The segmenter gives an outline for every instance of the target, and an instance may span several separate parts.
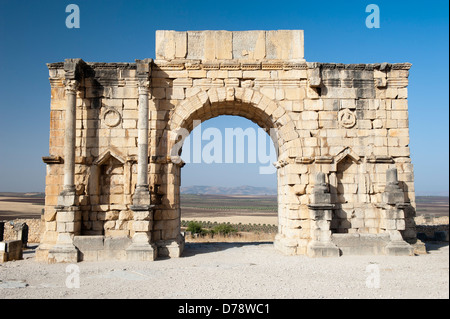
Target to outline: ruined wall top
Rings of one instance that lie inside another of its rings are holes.
[[[156,33],[156,58],[161,60],[188,59],[205,61],[224,60],[250,60],[254,61],[271,60],[289,60],[295,62],[304,62],[304,35],[303,30],[243,31],[184,31],[158,30]]]

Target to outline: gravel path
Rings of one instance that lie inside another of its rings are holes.
[[[76,285],[76,272],[65,264],[45,264],[35,262],[33,250],[24,254],[24,260],[0,264],[0,298],[162,298],[166,299],[211,298],[269,298],[406,298],[449,298],[449,245],[438,245],[430,246],[429,254],[410,257],[378,256],[344,256],[337,258],[326,258],[314,259],[302,256],[285,256],[274,249],[272,243],[214,243],[200,244],[186,243],[184,257],[173,259],[160,259],[154,262],[82,262],[77,264],[74,269],[79,271],[80,288],[67,288],[66,280],[70,286]],[[379,288],[372,287],[377,284],[376,276],[379,272]]]

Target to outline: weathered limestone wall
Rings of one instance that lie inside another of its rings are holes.
[[[305,253],[306,245],[310,238],[310,220],[308,206],[313,187],[312,178],[314,173],[320,171],[327,173],[330,191],[337,206],[331,224],[333,232],[379,233],[387,229],[398,229],[403,231],[406,237],[414,237],[414,225],[410,222],[407,228],[404,220],[392,221],[387,225],[377,204],[381,203],[385,185],[385,175],[388,168],[397,167],[405,194],[405,201],[415,204],[412,168],[409,156],[408,120],[406,90],[409,64],[385,65],[352,65],[305,63],[290,64],[254,63],[248,71],[249,64],[236,63],[230,71],[228,62],[192,65],[181,62],[156,62],[161,64],[154,68],[152,82],[155,108],[159,110],[159,118],[167,118],[167,114],[160,110],[174,111],[169,125],[176,127],[186,126],[190,131],[193,119],[205,120],[220,114],[242,115],[258,123],[264,128],[277,127],[279,138],[278,185],[279,191],[279,223],[280,233],[290,240],[294,253]],[[152,153],[164,155],[166,146],[157,142],[166,132],[156,131],[156,145]],[[172,214],[178,217],[179,204],[176,196],[169,191],[172,201],[168,198]],[[168,185],[162,184],[164,189],[168,189],[173,181],[180,177],[176,172]]]
[[[184,59],[205,61],[222,60],[242,60],[242,61],[277,60],[304,61],[304,37],[303,30],[241,31],[184,31],[158,30],[156,33],[156,59],[169,61],[176,59]]]
[[[147,62],[149,87],[148,180],[153,208],[152,216],[141,219],[131,209],[138,177],[138,134],[140,71],[142,63],[80,63],[79,84],[76,95],[75,183],[78,206],[81,211],[79,235],[131,238],[137,232],[148,232],[160,255],[179,256],[184,242],[180,234],[180,213],[179,192],[182,163],[177,152],[173,151],[179,129],[192,130],[194,120],[204,121],[219,115],[236,115],[246,117],[268,131],[273,130],[272,138],[278,153],[277,163],[279,231],[275,245],[286,254],[308,254],[308,245],[315,241],[329,242],[332,234],[379,234],[400,231],[405,240],[413,242],[416,236],[414,223],[415,205],[413,170],[409,150],[407,87],[410,64],[350,64],[305,62],[303,55],[303,31],[198,31],[192,32],[158,31],[156,35],[156,60]],[[64,146],[67,62],[49,64],[52,100],[49,156],[43,159],[47,164],[45,223],[42,255],[45,260],[45,249],[55,244],[59,233],[73,226],[71,221],[60,230],[55,206],[64,184]],[[386,203],[387,182],[386,173],[389,168],[395,168],[399,179],[393,190],[401,189],[403,196],[394,203]],[[318,172],[324,173],[324,186],[321,190],[326,196],[313,195],[315,187],[314,178]],[[314,202],[314,196],[327,202]]]

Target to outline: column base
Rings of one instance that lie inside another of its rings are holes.
[[[396,256],[413,256],[414,254],[414,248],[409,244],[404,241],[391,241],[386,245],[385,250],[387,255]]]
[[[172,240],[161,240],[157,242],[156,243],[158,250],[158,256],[165,257],[176,258],[181,257],[182,254],[184,249],[185,243],[185,237],[180,234],[176,239]]]
[[[279,234],[278,233],[275,237],[274,244],[274,248],[276,249],[285,255],[291,256],[299,254],[297,252],[298,244],[296,239],[292,239],[286,238]]]
[[[126,252],[127,260],[132,261],[153,261],[156,259],[157,255],[157,249],[155,245],[154,244],[146,243],[132,243],[126,250]]]
[[[48,260],[49,252],[54,245],[54,244],[51,245],[43,243],[41,244],[40,244],[36,250],[35,255],[35,260],[38,262],[48,262]]]
[[[327,242],[311,241],[307,246],[307,255],[310,257],[339,257],[340,255],[340,251],[338,247],[331,242]]]
[[[79,251],[74,245],[70,244],[57,244],[51,248],[48,252],[48,257],[47,259],[48,263],[77,263],[79,260]]]
[[[74,206],[77,204],[77,198],[76,194],[75,187],[70,187],[62,190],[57,199],[57,208],[62,209],[60,208]]]
[[[134,207],[138,210],[143,210],[145,206],[146,207],[153,206],[152,204],[151,206],[151,196],[150,194],[148,185],[137,185],[134,194],[133,193],[132,207]],[[133,211],[134,209],[130,207]]]
[[[390,236],[390,242],[386,245],[385,250],[385,251],[387,255],[398,256],[410,256],[414,255],[414,248],[404,240],[401,234],[398,230],[392,230],[388,232]]]

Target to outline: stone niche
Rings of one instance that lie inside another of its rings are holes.
[[[179,196],[183,163],[176,148],[180,130],[192,131],[195,120],[204,121],[220,115],[242,116],[254,122],[271,134],[277,153],[278,206],[279,226],[274,246],[287,255],[336,256],[343,254],[382,254],[409,255],[423,250],[423,245],[417,240],[414,221],[415,211],[414,179],[409,147],[407,88],[411,63],[352,64],[308,62],[304,59],[303,30],[247,31],[156,31],[156,58],[123,63],[85,62],[79,58],[48,64],[51,89],[49,155],[42,158],[47,165],[45,215],[45,228],[37,254],[37,260],[51,262],[112,259],[153,260],[159,256],[179,257],[183,252],[184,238],[180,231],[181,210]]]

